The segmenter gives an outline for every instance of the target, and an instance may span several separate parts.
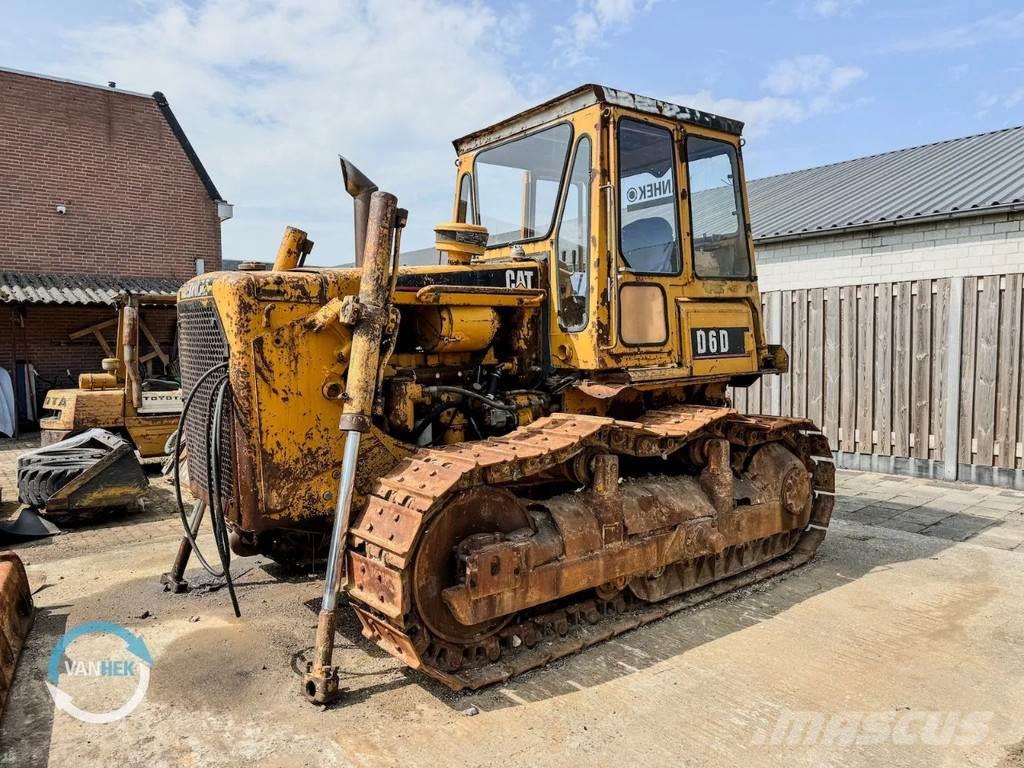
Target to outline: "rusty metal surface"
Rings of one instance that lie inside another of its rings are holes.
[[[25,569],[18,555],[13,552],[0,552],[0,713],[2,713],[11,687],[20,653],[26,636],[32,625],[34,610],[30,587]]]
[[[402,581],[402,600],[411,591],[411,610],[396,602],[383,607],[349,592],[367,636],[394,655],[455,688],[476,687],[508,677],[735,587],[807,562],[820,542],[831,510],[834,478],[828,455],[827,441],[805,420],[745,417],[725,408],[679,405],[648,413],[636,421],[554,413],[501,438],[419,451],[381,478],[351,530],[352,547]],[[505,494],[534,475],[550,473],[587,451],[652,460],[666,455],[669,475],[662,479],[631,479],[614,488],[600,469],[591,490],[530,503],[531,526],[524,528],[514,510],[522,503]],[[671,474],[672,457],[707,452],[699,443],[719,444],[712,473],[720,472],[731,448],[735,457],[753,456],[749,472],[740,474],[734,494],[747,494],[750,504],[715,507],[697,476]],[[478,508],[489,508],[489,524],[468,524]],[[578,593],[581,600],[549,611],[553,600]],[[451,581],[460,568],[464,579]]]

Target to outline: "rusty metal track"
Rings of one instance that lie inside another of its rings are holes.
[[[455,689],[479,687],[504,680],[716,596],[807,563],[822,540],[832,511],[835,472],[827,439],[804,419],[742,416],[727,408],[678,405],[650,412],[637,421],[556,413],[500,438],[419,451],[382,478],[353,526],[347,566],[349,599],[361,621],[364,635],[412,667],[420,669]],[[592,450],[638,457],[667,457],[698,437],[725,437],[739,450],[782,440],[812,471],[813,499],[809,523],[803,528],[784,531],[727,548],[720,553],[677,564],[681,587],[659,602],[643,602],[625,590],[602,597],[591,590],[511,616],[505,625],[475,642],[456,644],[432,636],[417,615],[410,577],[419,539],[431,518],[457,494],[483,486],[512,486],[566,464]]]

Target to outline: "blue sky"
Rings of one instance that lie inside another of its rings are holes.
[[[343,193],[335,155],[344,152],[411,211],[408,248],[430,245],[432,225],[449,217],[454,173],[451,139],[581,83],[599,82],[745,119],[747,173],[752,178],[1024,123],[1024,8],[1020,3],[988,1],[777,0],[725,3],[676,0],[550,0],[546,2],[457,2],[453,0],[189,0],[50,0],[44,3],[0,0],[0,65],[147,92],[163,90],[219,188],[236,207],[236,217],[223,227],[226,258],[271,259],[285,224],[306,228],[317,243],[312,262],[339,263],[351,260],[350,200]]]

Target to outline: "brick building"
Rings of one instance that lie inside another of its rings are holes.
[[[71,384],[81,372],[98,370],[104,351],[92,335],[71,339],[76,331],[114,316],[113,299],[120,291],[171,293],[190,276],[221,268],[221,222],[231,216],[231,209],[215,187],[162,93],[149,95],[0,69],[0,364],[14,376],[30,363],[38,373],[37,396],[51,386]],[[169,345],[173,334],[173,311],[165,310],[149,322],[163,344]]]
[[[761,291],[809,288],[922,279],[1024,272],[1024,128],[1017,127],[872,156],[751,181],[748,189],[756,250]]]

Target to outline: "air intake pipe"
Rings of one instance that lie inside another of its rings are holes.
[[[362,266],[370,208],[370,199],[372,194],[378,190],[377,186],[351,162],[344,157],[339,155],[341,170],[346,191],[353,197],[354,213],[354,224],[355,266]]]

